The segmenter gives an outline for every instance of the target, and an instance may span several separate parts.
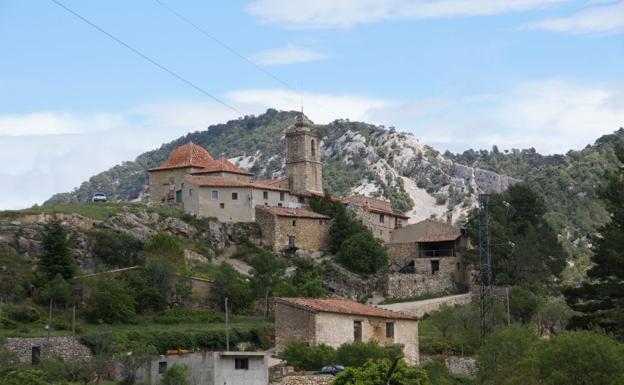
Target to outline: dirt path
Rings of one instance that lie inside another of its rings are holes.
[[[222,253],[215,260],[216,263],[224,262],[232,266],[236,270],[240,273],[246,276],[251,276],[251,271],[252,267],[245,262],[231,257],[236,252],[237,246],[235,245],[231,245],[224,249]]]

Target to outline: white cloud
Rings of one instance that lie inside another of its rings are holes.
[[[582,34],[607,34],[624,32],[624,1],[620,1],[613,4],[586,9],[568,17],[556,18],[544,20],[529,24],[524,29],[536,29],[567,33]]]
[[[0,135],[14,136],[29,135],[41,135],[60,134],[77,133],[85,131],[92,131],[106,129],[123,124],[123,120],[119,117],[113,114],[103,114],[97,113],[78,116],[66,113],[40,112],[29,114],[0,116]]]
[[[303,0],[256,0],[247,6],[247,11],[266,23],[276,24],[289,28],[347,28],[356,25],[396,19],[423,19],[428,18],[451,17],[484,16],[537,9],[564,2],[568,0],[339,0],[317,0],[313,1]]]
[[[624,88],[617,84],[606,86],[585,85],[556,80],[526,84],[495,94],[464,97],[435,97],[418,100],[389,100],[359,95],[323,93],[305,93],[303,100],[306,115],[318,123],[326,123],[339,117],[396,127],[400,130],[412,132],[423,142],[441,150],[462,151],[469,148],[488,148],[497,144],[501,149],[534,147],[542,153],[564,152],[570,149],[580,149],[602,135],[613,131],[624,125]],[[68,126],[60,124],[52,128],[41,126],[41,131],[25,130],[29,135],[0,135],[0,177],[3,187],[0,191],[0,209],[25,207],[42,202],[54,193],[69,191],[91,176],[191,131],[205,129],[208,125],[236,118],[232,112],[213,102],[172,102],[137,106],[122,112],[89,114],[49,113],[53,122],[66,121]],[[249,114],[263,113],[268,107],[286,110],[299,110],[302,96],[298,93],[279,89],[251,89],[230,92],[224,98]],[[93,124],[96,114],[102,122],[110,122],[109,126],[101,123],[93,130]],[[32,121],[32,115],[23,115],[24,122]],[[14,120],[15,126],[21,127],[26,123]]]
[[[328,55],[312,49],[300,47],[289,43],[287,46],[263,51],[252,55],[252,58],[257,64],[269,66],[276,65],[283,65],[321,60],[328,58]]]

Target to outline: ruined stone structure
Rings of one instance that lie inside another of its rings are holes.
[[[220,385],[225,384],[268,385],[268,355],[263,352],[240,352],[236,351],[222,352],[202,351],[200,352],[176,352],[176,354],[162,355],[151,360],[136,371],[136,382],[148,385],[156,385],[160,383],[167,370],[177,363],[187,365],[190,371],[190,383],[194,385]],[[117,380],[121,382],[120,366],[116,371]]]
[[[331,375],[310,374],[308,375],[300,375],[292,375],[286,376],[280,381],[275,384],[282,385],[330,385],[334,383],[335,377]]]
[[[319,193],[323,192],[322,181],[320,142],[320,138],[311,126],[311,124],[302,114],[297,117],[296,123],[286,131],[287,154],[285,171],[289,189],[294,193],[298,193],[315,192]]]
[[[347,205],[347,207],[353,210],[361,221],[371,232],[375,237],[387,243],[390,241],[393,231],[402,227],[407,223],[408,217],[402,213],[392,209],[391,202],[375,198],[358,195],[347,197],[342,199]]]
[[[7,338],[6,342],[6,346],[8,350],[16,354],[19,362],[26,364],[38,364],[40,360],[46,357],[58,357],[67,362],[88,362],[92,357],[89,348],[81,344],[78,338],[69,336],[67,337],[54,337],[20,338]]]
[[[260,227],[264,237],[263,243],[275,251],[278,251],[298,249],[312,252],[317,251],[328,251],[330,246],[329,243],[330,217],[306,209],[300,208],[272,207],[268,206],[256,206],[256,220]]]
[[[334,347],[338,347],[343,344],[358,341],[375,341],[383,346],[401,346],[406,362],[411,365],[418,364],[419,355],[418,344],[418,318],[401,313],[387,310],[344,299],[276,298],[275,303],[275,315],[276,349],[281,352],[290,341],[302,341],[312,345],[323,344]]]
[[[463,233],[460,229],[446,223],[432,220],[427,220],[403,227],[394,231],[388,245],[388,249],[391,265],[391,272],[388,276],[386,291],[386,297],[407,298],[430,292],[450,291],[467,285],[468,281],[467,267],[462,260],[462,252],[467,248],[467,242]]]

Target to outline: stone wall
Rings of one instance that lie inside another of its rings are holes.
[[[290,375],[285,377],[278,382],[273,384],[288,385],[330,385],[334,383],[335,377],[331,375]]]
[[[325,269],[323,276],[323,286],[330,292],[338,296],[356,300],[371,296],[376,292],[384,290],[386,283],[386,279],[385,275],[377,275],[364,279],[358,275],[348,270],[334,262],[330,261]]]
[[[405,298],[414,297],[425,293],[452,290],[456,288],[457,267],[458,259],[454,257],[447,257],[443,258],[420,258],[414,259],[416,274],[406,274],[396,273],[388,274],[385,296],[393,298]],[[432,261],[439,261],[439,271],[432,273],[431,270]]]
[[[149,172],[149,198],[150,202],[158,203],[166,201],[169,194],[171,194],[175,200],[175,192],[182,189],[182,184],[183,186],[185,176],[190,173],[200,171],[200,169],[191,167],[187,168],[183,168],[153,171]]]
[[[426,314],[435,311],[445,304],[450,306],[467,304],[471,302],[473,298],[473,296],[470,292],[466,294],[462,294],[443,297],[426,300],[399,303],[383,305],[376,305],[379,307],[389,310],[397,311],[418,317],[422,317]]]
[[[446,366],[452,374],[459,375],[474,375],[477,369],[476,366],[476,361],[473,357],[469,357],[449,356],[445,361]]]
[[[274,246],[276,250],[285,250],[288,246],[289,236],[295,237],[295,244],[296,248],[308,251],[325,251],[329,250],[329,244],[330,240],[329,233],[331,225],[329,220],[323,219],[302,218],[282,217],[276,217],[276,237]]]
[[[288,342],[295,340],[306,342],[310,344],[315,344],[316,324],[316,314],[310,311],[306,311],[289,305],[278,302],[274,304],[275,318],[275,340],[276,348],[279,352],[284,349]]]
[[[86,346],[82,345],[76,337],[50,337],[49,342],[49,356],[57,356],[68,362],[85,362],[91,359],[91,352]],[[24,363],[31,363],[33,348],[38,347],[40,350],[40,357],[42,358],[46,356],[48,344],[48,337],[39,337],[37,338],[7,338],[6,346],[9,350],[17,355],[19,362]]]

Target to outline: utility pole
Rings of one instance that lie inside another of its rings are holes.
[[[505,288],[506,296],[507,314],[507,325],[510,326],[510,308],[509,291],[509,287],[507,287]]]
[[[269,297],[269,289],[267,286],[265,294],[265,304],[264,315],[263,319],[266,320],[268,317]]]
[[[492,327],[493,298],[492,287],[492,262],[491,251],[490,228],[490,194],[481,194],[479,198],[479,273],[480,289],[479,293],[480,309],[481,341],[483,342],[487,333]]]
[[[47,335],[46,352],[45,351],[46,358],[49,358],[50,344],[51,323],[52,319],[52,309],[53,301],[54,300],[50,299],[49,306],[49,313],[48,322],[46,326],[47,331]]]
[[[226,296],[225,301],[225,325],[226,345],[226,351],[229,351],[229,329],[228,310],[228,299]]]
[[[72,336],[75,336],[75,327],[76,313],[76,309],[75,304],[72,308]]]

